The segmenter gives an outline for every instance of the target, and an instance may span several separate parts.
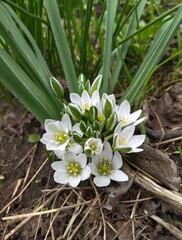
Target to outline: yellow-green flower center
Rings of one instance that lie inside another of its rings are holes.
[[[81,171],[81,167],[80,164],[76,163],[78,162],[72,162],[74,163],[70,163],[67,168],[69,174],[75,176],[79,175]]]
[[[124,116],[120,116],[122,124],[124,124],[128,121],[128,117]]]
[[[96,146],[93,144],[89,147],[94,151],[96,150]]]
[[[99,164],[97,166],[97,171],[98,171],[100,175],[105,176],[106,176],[110,175],[113,171],[113,166],[111,161],[106,157],[103,158],[99,160]]]
[[[128,143],[126,136],[121,136],[119,141],[119,145],[127,145]]]
[[[55,137],[57,142],[60,144],[66,142],[68,139],[68,135],[64,132],[58,132]]]
[[[90,109],[91,105],[87,103],[84,103],[83,106],[84,109]]]

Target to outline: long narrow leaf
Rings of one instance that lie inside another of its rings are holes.
[[[43,123],[45,119],[50,118],[59,119],[61,114],[57,113],[57,114],[52,110],[52,106],[48,100],[42,92],[29,77],[19,66],[6,52],[4,49],[0,48],[0,64],[1,68],[0,75],[0,80],[3,84],[9,90],[37,117],[38,121],[39,120]]]
[[[52,104],[52,108],[55,112],[59,112],[60,110],[56,101],[50,89],[49,81],[51,74],[35,42],[35,41],[23,23],[17,16],[8,5],[0,2],[0,33],[8,45],[10,46],[11,50],[20,64],[26,72],[36,84],[42,91],[47,98]],[[21,27],[28,39],[30,40],[32,49],[25,40],[22,34],[18,28],[16,24],[17,22]]]
[[[142,65],[141,66],[130,85],[121,99],[122,102],[125,98],[126,99],[132,103],[138,94],[146,80],[150,73],[156,65],[170,41],[174,35],[178,27],[182,20],[182,5],[181,5],[173,19],[168,22],[165,23],[159,31],[154,40],[152,45],[143,61]]]
[[[70,92],[79,92],[78,86],[77,79],[73,63],[71,57],[70,51],[68,45],[65,33],[61,23],[61,20],[58,7],[57,2],[56,0],[45,0],[44,2],[48,15],[53,33],[58,51],[61,63],[62,63],[63,69],[69,86]]]
[[[108,92],[109,81],[109,75],[111,60],[112,42],[114,30],[114,26],[116,14],[117,4],[118,4],[118,0],[108,0],[107,3],[106,12],[107,10],[106,26],[106,30],[105,41],[103,59],[103,84],[101,88],[101,92]]]
[[[144,8],[147,1],[146,0],[142,0],[133,13],[129,24],[126,33],[125,38],[126,38],[132,34],[136,29],[137,27],[137,23],[136,18],[140,19],[141,16]],[[113,71],[112,76],[110,91],[111,93],[113,92],[121,70],[122,66],[122,61],[120,58],[119,54],[117,54],[117,57],[116,64]],[[131,40],[132,39],[130,39],[121,46],[120,50],[122,54],[123,59],[124,59],[127,53]]]

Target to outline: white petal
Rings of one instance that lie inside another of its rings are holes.
[[[119,123],[116,127],[114,131],[114,137],[116,134],[120,134],[122,127],[122,123],[120,121]]]
[[[92,106],[97,106],[98,105],[100,101],[100,98],[99,91],[97,90],[93,92],[91,99]]]
[[[121,167],[123,163],[121,155],[119,152],[115,152],[114,154],[113,161],[113,165],[114,169],[118,169],[121,168]]]
[[[45,124],[45,130],[48,131],[47,126],[49,123],[54,123],[56,121],[51,119],[46,119],[45,122],[44,126]]]
[[[65,184],[69,182],[69,175],[70,174],[66,173],[55,172],[54,175],[54,181],[58,183]]]
[[[136,148],[141,145],[144,141],[145,139],[145,135],[135,135],[130,139],[129,144],[132,148]]]
[[[144,150],[140,148],[134,148],[129,152],[128,153],[141,152]]]
[[[57,150],[64,151],[68,143],[68,141],[67,141],[63,144],[57,144],[53,143],[55,144],[52,143],[48,144],[50,143],[47,144],[46,149],[49,150],[54,150],[52,151]]]
[[[92,158],[92,162],[96,167],[98,165],[100,157],[101,158],[102,158],[101,155],[96,155],[98,156],[93,156]]]
[[[76,143],[73,143],[72,145],[72,142],[68,148],[69,151],[72,152],[77,155],[83,152],[83,150],[82,146]]]
[[[46,131],[49,132],[58,132],[59,124],[62,122],[58,121],[54,121],[50,122],[50,123],[46,125]]]
[[[112,180],[121,182],[128,181],[129,177],[128,179],[127,173],[126,175],[123,171],[119,170],[115,170],[110,176],[109,174],[110,179]]]
[[[89,95],[87,91],[85,89],[82,94],[82,103],[87,103],[85,104],[91,105],[91,100]]]
[[[83,134],[81,130],[80,131],[80,126],[79,125],[81,124],[77,123],[72,127],[72,131],[74,131],[81,135],[82,137],[83,135]]]
[[[62,172],[68,172],[66,170],[67,164],[66,166],[65,162],[61,161],[55,161],[57,162],[53,162],[51,165],[52,168],[57,171]]]
[[[64,127],[65,128],[69,130],[71,130],[72,125],[71,122],[70,118],[68,114],[64,114],[61,120]]]
[[[94,182],[96,186],[100,187],[104,187],[109,185],[110,183],[110,178],[105,176],[97,176],[93,179],[93,183]]]
[[[123,129],[120,134],[119,136],[122,137],[122,136],[127,138],[128,142],[130,140],[133,135],[135,130],[135,126],[134,125],[130,125],[132,126],[129,126]]]
[[[125,117],[126,115],[126,118],[129,114],[130,115],[131,108],[129,102],[126,100],[122,102],[119,108],[119,116],[120,114],[123,118],[123,115]]]
[[[79,106],[81,106],[81,98],[78,94],[74,93],[72,93],[71,92],[70,97],[71,102]]]
[[[104,145],[104,149],[102,153],[102,158],[105,157],[107,157],[110,161],[112,159],[113,155],[112,149],[110,143],[107,141],[105,141],[103,145]]]
[[[78,176],[70,176],[69,180],[69,184],[73,187],[79,186],[77,185],[80,183],[81,179],[80,175],[76,175]]]
[[[83,181],[89,178],[91,173],[91,169],[90,166],[87,165],[82,171],[80,175],[81,176],[81,180]]]
[[[54,152],[56,156],[60,159],[62,159],[63,155],[64,155],[65,151],[55,150]]]
[[[135,126],[139,124],[145,120],[145,117],[138,119],[134,124]]]
[[[85,154],[78,154],[80,155],[76,156],[75,161],[79,163],[82,169],[83,168],[86,166],[87,162],[87,158]]]
[[[97,170],[96,166],[92,163],[87,164],[89,165],[91,169],[91,173],[96,176],[99,176],[100,175]]]
[[[63,160],[69,162],[74,162],[75,160],[76,155],[71,152],[68,151],[67,153],[66,151],[63,157]]]

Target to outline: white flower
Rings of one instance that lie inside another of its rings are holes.
[[[86,90],[85,89],[82,93],[82,94],[80,97],[79,95],[75,93],[71,93],[70,95],[70,99],[72,103],[79,107],[80,110],[83,115],[84,113],[86,108],[88,111],[92,106],[96,106],[99,103],[100,99],[99,92],[98,90],[94,91],[91,97],[90,96]]]
[[[85,143],[84,151],[87,156],[92,156],[100,154],[103,148],[103,145],[101,139],[93,138],[89,138]]]
[[[61,121],[50,120],[50,119],[45,120],[45,128],[46,132],[40,140],[42,143],[46,145],[46,149],[49,150],[59,150],[64,151],[69,141],[69,131],[71,131],[72,127],[70,118],[68,114],[64,114],[61,120]]]
[[[62,160],[64,161],[57,161],[51,164],[52,168],[56,171],[54,174],[54,178],[55,182],[63,184],[65,184],[69,183],[72,187],[76,187],[81,182],[79,181],[83,181],[89,178],[91,173],[91,169],[90,168],[87,164],[87,158],[85,154],[80,154],[76,156],[76,155],[70,152],[67,152],[63,155]]]
[[[117,110],[116,108],[116,112],[118,119],[118,121],[121,121],[123,127],[131,124],[137,125],[142,122],[145,118],[140,118],[142,119],[137,120],[141,114],[142,110],[138,110],[132,113],[130,113],[131,111],[131,107],[128,101],[126,100],[122,102],[120,106],[118,106]]]
[[[95,175],[93,182],[99,187],[104,187],[109,185],[111,180],[117,181],[120,182],[128,181],[128,177],[123,171],[119,170],[123,164],[121,155],[117,152],[114,153],[114,157],[113,154],[112,149],[110,143],[106,141],[105,143],[104,141],[104,150],[99,155],[92,157],[92,163],[88,164],[90,165],[92,174]]]
[[[114,141],[113,145],[115,150],[119,150],[123,149],[124,151],[129,153],[134,152],[139,152],[143,150],[139,148],[138,147],[144,142],[145,138],[145,135],[133,135],[135,130],[135,126],[133,125],[128,126],[121,131],[122,127],[122,123],[120,122],[115,129],[114,134],[114,138],[113,136]]]

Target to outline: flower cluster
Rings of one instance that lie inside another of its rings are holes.
[[[91,174],[94,175],[94,183],[99,187],[108,186],[111,180],[120,182],[128,180],[128,176],[121,170],[122,164],[122,153],[129,153],[143,151],[139,147],[144,141],[146,135],[134,135],[135,131],[135,126],[142,122],[144,118],[139,118],[141,114],[141,110],[131,113],[131,108],[129,103],[127,100],[123,101],[120,105],[116,103],[115,95],[108,95],[104,93],[101,98],[99,91],[101,84],[102,77],[100,74],[90,86],[90,82],[85,80],[83,76],[80,78],[79,83],[80,90],[82,91],[81,96],[75,93],[70,93],[70,101],[68,104],[64,104],[64,112],[61,121],[47,119],[45,122],[45,130],[46,132],[41,139],[41,142],[46,145],[46,149],[54,152],[58,159],[62,160],[52,163],[52,167],[55,171],[54,176],[54,180],[59,183],[64,184],[68,183],[75,188],[80,182],[89,178]],[[59,84],[56,79],[52,78],[51,81],[51,86],[55,92],[60,92],[63,97],[61,85],[59,91],[54,90],[55,84],[58,88]]]

